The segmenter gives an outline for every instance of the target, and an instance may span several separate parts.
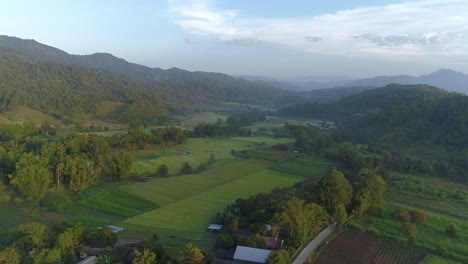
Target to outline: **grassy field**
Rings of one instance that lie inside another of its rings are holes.
[[[172,195],[178,198],[187,197],[168,204],[159,208],[126,220],[121,225],[133,231],[143,230],[147,232],[157,232],[162,239],[173,245],[172,250],[180,249],[187,240],[194,241],[208,251],[212,249],[214,238],[206,229],[214,215],[226,206],[239,198],[245,198],[261,192],[267,192],[280,187],[288,187],[304,179],[303,177],[281,173],[258,167],[258,163],[266,163],[259,161],[246,161],[233,163],[220,167],[219,175],[214,168],[209,174],[203,172],[200,176],[209,176],[204,180],[200,180],[190,189],[173,185],[173,189],[169,190]],[[168,197],[164,195],[159,196],[152,194],[153,202],[166,203]],[[130,232],[132,236],[148,235],[146,233],[138,234]],[[221,185],[218,177],[225,177]],[[154,180],[151,184],[157,184],[158,180]],[[207,186],[201,183],[207,180]],[[198,190],[198,193],[193,194],[194,190]],[[231,170],[231,166],[236,170]],[[211,184],[211,188],[206,187]],[[188,194],[186,190],[191,190]],[[149,199],[150,195],[145,195]],[[218,176],[213,178],[214,174]]]
[[[169,173],[172,175],[179,173],[181,162],[188,162],[194,168],[209,160],[211,154],[215,154],[216,160],[234,159],[230,152],[232,148],[237,151],[251,149],[259,147],[264,141],[267,146],[276,143],[287,143],[293,140],[285,138],[279,139],[264,137],[232,137],[234,138],[222,139],[199,138],[189,139],[186,144],[160,150],[152,151],[141,151],[132,153],[135,161],[133,167],[135,173],[140,174],[154,174],[156,170],[160,165],[165,164],[169,167]]]
[[[181,121],[180,120],[180,125],[187,128],[193,127],[203,122],[210,124],[216,123],[218,120],[218,118],[223,120],[224,121],[226,120],[227,116],[225,115],[212,112],[198,112],[200,113],[196,113],[189,116],[182,116],[180,117]]]
[[[0,116],[2,120],[7,120],[7,122],[20,123],[32,123],[39,124],[43,123],[47,121],[52,124],[58,123],[58,120],[53,117],[33,109],[26,106],[18,106],[11,110],[3,113]]]
[[[29,221],[31,219],[22,210],[13,204],[9,202],[3,202],[1,203],[0,204],[0,233],[7,232],[13,229],[18,225]]]
[[[251,128],[255,130],[258,129],[270,129],[279,128],[283,127],[285,123],[292,125],[315,126],[316,126],[321,122],[323,122],[323,120],[314,119],[306,118],[297,118],[295,119],[279,117],[267,116],[266,120],[262,122],[256,122],[248,128]],[[329,126],[330,128],[334,127],[334,123],[329,121],[325,121]]]

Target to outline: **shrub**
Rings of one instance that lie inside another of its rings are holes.
[[[409,238],[412,239],[416,238],[417,231],[416,229],[416,225],[413,223],[408,222],[404,222],[402,225],[403,229],[404,230],[407,235],[408,233]]]
[[[402,210],[399,210],[394,214],[396,219],[403,222],[410,222],[411,220],[411,216],[407,213]]]
[[[459,228],[455,225],[457,224],[452,223],[448,225],[446,229],[446,233],[450,236],[455,237],[457,233],[458,229]]]
[[[180,172],[183,174],[188,174],[193,172],[193,169],[191,165],[187,162],[183,162],[182,161],[181,166]]]
[[[348,221],[346,226],[348,226],[346,227],[352,230],[355,230],[360,232],[364,232],[365,231],[363,227],[354,221],[352,220],[350,221]]]
[[[422,211],[418,210],[414,210],[409,213],[411,217],[412,222],[417,223],[423,223],[427,222],[427,217]]]
[[[235,247],[236,245],[236,238],[231,235],[224,234],[220,234],[217,236],[216,243],[216,248],[219,249],[230,249]]]
[[[160,176],[167,176],[169,172],[169,167],[165,164],[161,164],[157,169],[157,175]]]

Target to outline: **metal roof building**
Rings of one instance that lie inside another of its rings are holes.
[[[271,251],[269,250],[241,246],[237,246],[236,249],[233,259],[243,261],[257,263],[265,263]]]

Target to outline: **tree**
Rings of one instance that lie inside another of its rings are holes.
[[[16,172],[12,175],[10,183],[18,188],[20,192],[24,195],[28,197],[37,198],[43,198],[49,189],[52,182],[50,170],[49,172],[48,167],[48,160],[41,157],[42,156],[35,155],[31,153],[27,153],[22,155],[16,165]]]
[[[147,249],[144,249],[142,254],[138,249],[135,249],[134,252],[134,260],[133,258],[132,264],[155,264],[156,262],[156,254]]]
[[[371,207],[378,207],[382,205],[384,197],[384,194],[386,190],[386,183],[383,178],[370,170],[365,168],[361,169],[359,174],[363,181],[363,186],[358,195],[357,196],[357,200],[358,206],[357,211],[360,216]]]
[[[408,214],[410,214],[412,222],[417,223],[423,223],[427,222],[427,217],[422,211],[418,210],[413,210]]]
[[[329,215],[324,208],[315,203],[305,204],[305,201],[294,197],[284,203],[281,214],[279,216],[279,220],[289,239],[291,244],[295,246],[298,246],[305,242],[314,234],[318,233],[322,228],[328,224]]]
[[[180,261],[183,264],[199,264],[203,263],[205,257],[202,251],[192,243],[189,243],[185,245]]]
[[[247,246],[255,248],[259,248],[263,249],[266,248],[266,243],[262,236],[259,234],[255,234],[251,236],[250,237],[247,242]]]
[[[236,232],[238,228],[239,223],[238,219],[235,215],[231,214],[229,214],[225,219],[225,225],[227,226],[228,230],[232,232]]]
[[[161,164],[157,169],[156,174],[159,176],[167,176],[169,171],[169,167],[165,164]]]
[[[266,264],[287,264],[291,263],[291,260],[289,254],[287,250],[281,249],[282,250],[272,251],[270,254],[266,262]]]
[[[109,160],[108,158],[108,168],[111,175],[114,180],[117,181],[123,182],[127,180],[128,174],[130,172],[133,162],[131,155],[124,151],[120,151],[122,152],[112,154],[110,158]]]
[[[21,262],[21,255],[17,248],[15,247],[8,247],[1,251],[0,254],[0,264],[20,264]]]
[[[348,216],[345,207],[341,204],[340,204],[335,208],[334,213],[335,219],[337,223],[338,229],[341,229],[346,221]]]
[[[234,236],[233,235],[223,234],[218,234],[216,240],[216,248],[219,249],[230,249],[235,247],[236,245],[236,241]]]
[[[61,259],[61,253],[60,249],[54,248],[48,249],[50,248],[46,248],[41,250],[36,254],[32,254],[33,261],[34,263],[41,264],[45,263],[49,264],[53,264],[64,263]]]
[[[77,251],[82,244],[84,235],[85,233],[85,229],[82,225],[77,225],[77,226],[66,229],[65,231],[57,236],[57,247],[61,250],[62,254],[63,255],[67,257],[74,256],[76,251]]]
[[[416,225],[413,223],[408,222],[404,222],[402,225],[403,229],[408,235],[410,239],[414,239],[416,238],[417,230]]]
[[[35,222],[31,222],[19,225],[15,231],[19,236],[20,238],[15,241],[20,250],[24,252],[29,252],[33,248],[41,248],[45,245],[46,233],[46,227],[42,224]]]
[[[446,233],[450,236],[455,237],[457,234],[458,228],[456,224],[452,223],[448,225],[446,229]]]
[[[353,189],[347,180],[342,173],[333,169],[320,179],[320,190],[319,192],[321,200],[325,205],[327,209],[331,212],[333,211],[335,207],[341,204],[346,207],[351,201]]]
[[[187,162],[182,162],[181,164],[181,168],[180,170],[181,174],[187,174],[192,173],[193,169],[191,165]]]
[[[111,231],[113,230],[107,226],[102,226],[104,227],[100,228],[89,236],[88,241],[92,246],[99,247],[111,246],[112,245],[117,241],[117,235]]]
[[[81,156],[70,156],[67,157],[64,169],[64,175],[67,178],[69,186],[69,190],[74,191],[87,189],[88,188],[97,185],[100,177],[100,169],[95,167],[95,163]]]

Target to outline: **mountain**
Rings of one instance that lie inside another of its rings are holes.
[[[392,83],[403,84],[425,84],[435,86],[449,91],[461,93],[468,94],[468,75],[461,72],[454,71],[449,69],[441,69],[429,74],[416,77],[407,75],[387,76],[382,76],[364,79],[360,79],[349,83],[345,86],[375,86],[379,87],[387,85]]]
[[[84,67],[97,74],[106,73],[125,75],[130,80],[152,83],[153,86],[162,89],[183,101],[194,103],[206,100],[228,101],[244,103],[263,104],[271,106],[277,104],[288,104],[298,99],[285,90],[264,83],[250,82],[246,80],[219,73],[203,72],[192,72],[176,68],[166,70],[159,68],[152,68],[132,63],[107,53],[97,53],[89,55],[73,55],[53,47],[42,44],[34,40],[26,40],[14,37],[0,36],[0,54],[21,57],[27,57],[30,62],[36,62],[45,61],[72,66]],[[287,96],[286,102],[282,102],[283,96]]]
[[[281,111],[282,115],[291,116],[307,117],[332,120],[342,122],[346,122],[357,117],[361,117],[380,112],[393,108],[410,105],[420,102],[427,102],[435,100],[434,98],[440,99],[450,95],[450,93],[436,87],[425,85],[407,85],[391,84],[384,87],[377,88],[367,87],[355,87],[358,91],[351,95],[334,101],[316,100],[298,104],[286,108]],[[325,89],[326,92],[334,89]],[[339,90],[344,88],[335,88]]]

